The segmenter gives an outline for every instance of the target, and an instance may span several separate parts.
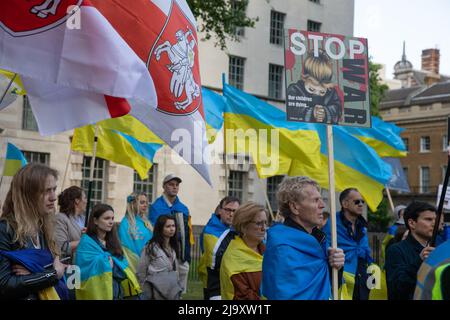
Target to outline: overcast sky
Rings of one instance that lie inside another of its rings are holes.
[[[406,41],[406,57],[413,65],[414,69],[421,69],[421,53],[423,49],[434,48],[440,49],[440,73],[450,76],[450,0],[355,0],[355,19],[354,36],[368,38],[369,52],[374,62],[386,64],[386,77],[392,79],[393,67],[395,63],[401,59],[403,41]]]

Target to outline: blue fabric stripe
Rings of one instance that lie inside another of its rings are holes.
[[[25,158],[23,154],[14,144],[10,143],[7,144],[6,160],[19,160],[22,162],[22,166],[24,166],[27,164],[27,160]]]
[[[139,154],[150,161],[152,163],[156,152],[163,146],[162,144],[152,143],[147,143],[141,142],[134,138],[126,134],[116,130],[111,130],[116,133],[128,141],[136,151]]]
[[[223,116],[223,112],[225,109],[225,104],[224,100],[222,96],[212,91],[202,87],[202,96],[204,109],[205,113],[206,123],[216,130],[220,130],[222,126],[224,121]]]

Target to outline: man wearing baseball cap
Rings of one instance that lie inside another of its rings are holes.
[[[189,270],[189,265],[191,258],[190,253],[191,247],[194,243],[191,220],[188,208],[182,203],[177,195],[179,190],[179,186],[183,179],[172,173],[166,176],[163,180],[163,194],[150,206],[149,213],[149,219],[154,226],[156,221],[160,215],[164,215],[168,214],[174,216],[176,220],[180,251],[179,262],[179,270],[180,282],[186,292],[187,278]]]

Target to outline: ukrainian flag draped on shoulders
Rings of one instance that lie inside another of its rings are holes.
[[[125,258],[119,259],[108,252],[103,250],[89,235],[85,234],[81,237],[75,256],[75,264],[80,268],[81,274],[80,278],[81,282],[80,288],[76,290],[76,300],[113,300],[113,271],[110,262],[110,258],[117,267],[126,275],[127,279],[122,281],[121,285],[124,291],[124,296],[134,296],[141,293],[138,281],[134,273],[131,271]]]
[[[367,232],[367,228],[363,227],[363,235],[361,239],[357,241],[351,237],[343,223],[340,211],[336,215],[337,246],[343,250],[345,254],[345,262],[343,275],[345,283],[342,285],[345,286],[342,296],[344,300],[352,300],[355,283],[355,276],[357,272],[358,263],[358,259],[361,258],[367,262],[367,266],[375,265],[371,256],[371,251]],[[387,300],[387,289],[385,275],[378,266],[376,266],[380,272],[380,284],[380,289],[374,288],[370,290],[369,300]],[[327,237],[327,247],[331,246],[331,225],[329,219],[323,229]]]
[[[44,266],[53,264],[54,259],[50,251],[42,249],[21,249],[23,250],[9,251],[0,251],[0,254],[9,259],[13,263],[21,265],[33,273],[41,273],[45,272]],[[60,279],[56,285],[39,291],[37,296],[41,300],[69,300],[69,296],[68,289],[64,280]]]
[[[270,300],[330,300],[332,296],[327,254],[325,244],[321,245],[312,235],[282,224],[275,224],[267,231],[267,238],[266,249],[263,260],[262,295]]]
[[[147,242],[151,239],[153,234],[151,230],[152,229],[149,221],[145,221],[141,216],[135,214],[135,228],[130,227],[129,214],[128,212],[119,224],[118,232],[122,247],[125,257],[129,263],[129,266],[132,272],[136,273],[137,268],[142,250]]]
[[[248,272],[260,272],[262,269],[263,256],[256,252],[246,245],[244,241],[237,235],[230,243],[225,252],[222,261],[220,269],[220,276],[221,294],[222,300],[234,300],[234,287],[230,277],[236,274]]]
[[[221,222],[219,218],[214,212],[206,225],[203,230],[200,237],[200,246],[202,254],[200,259],[199,266],[199,276],[203,284],[203,288],[207,288],[207,268],[212,268],[213,264],[213,252],[217,242],[223,232],[230,228]]]

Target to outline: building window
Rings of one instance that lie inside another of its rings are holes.
[[[22,128],[23,130],[38,131],[38,126],[35,118],[32,111],[29,100],[27,96],[23,96],[23,109]]]
[[[425,137],[421,137],[420,142],[420,152],[426,152],[430,151],[430,137],[428,136],[423,136]]]
[[[310,20],[308,20],[307,23],[307,30],[313,32],[320,32],[322,23]]]
[[[230,84],[238,89],[243,90],[244,86],[244,76],[245,58],[234,56],[230,56],[229,59],[229,82]]]
[[[442,138],[442,151],[447,151],[448,144],[448,140],[447,135],[444,135]]]
[[[91,200],[91,207],[99,203],[104,202],[105,198],[105,192],[104,192],[106,184],[106,165],[107,161],[98,157],[95,159],[94,174],[92,187]],[[90,171],[91,157],[84,156],[83,160],[82,171],[82,179],[81,186],[87,194],[89,185]]]
[[[268,178],[267,179],[267,195],[273,212],[276,212],[278,209],[278,203],[276,197],[276,192],[277,194],[279,184],[281,183],[284,177],[283,175],[279,175]]]
[[[275,11],[271,11],[271,16],[270,37],[270,43],[278,45],[283,45],[283,34],[284,24],[285,14],[280,12]]]
[[[236,171],[230,170],[228,180],[228,186],[229,184],[228,192],[228,196],[232,196],[236,197],[242,201],[240,202],[244,202],[244,186],[245,172],[241,171]]]
[[[445,165],[443,166],[442,167],[442,180],[440,181],[444,181],[446,172],[447,170],[447,166]]]
[[[282,98],[283,78],[283,67],[278,65],[270,64],[269,65],[269,97],[271,98],[280,99]]]
[[[408,173],[409,173],[408,167],[403,167],[403,171],[407,182],[409,181],[408,177]]]
[[[26,159],[28,163],[38,163],[48,165],[50,164],[50,154],[48,153],[35,152],[27,151],[23,151],[24,156]]]
[[[148,176],[148,178],[142,181],[136,171],[134,171],[134,177],[133,192],[138,193],[146,193],[150,204],[151,203],[153,202],[154,195],[155,177],[155,172],[157,172],[156,165],[157,164],[154,164],[149,171]]]
[[[409,139],[407,138],[402,138],[403,142],[405,146],[405,150],[408,151],[409,151]]]
[[[243,5],[244,3],[244,2],[237,0],[232,0],[231,3],[231,8],[232,12],[234,12],[239,11],[239,7]],[[245,28],[243,27],[235,27],[234,30],[234,34],[237,36],[243,37],[245,34]]]
[[[430,168],[428,167],[420,167],[420,192],[422,193],[426,193],[430,191]]]

